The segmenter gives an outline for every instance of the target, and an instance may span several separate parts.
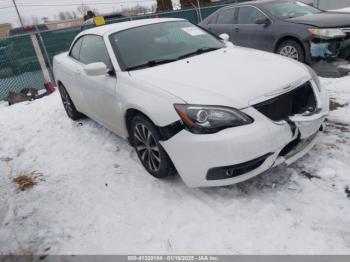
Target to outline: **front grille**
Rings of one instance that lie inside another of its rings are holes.
[[[304,113],[308,111],[313,113],[316,109],[317,104],[314,92],[310,82],[307,82],[301,86],[291,91],[274,98],[252,106],[267,117],[274,121],[286,120],[291,116]]]

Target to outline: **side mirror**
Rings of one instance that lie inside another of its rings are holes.
[[[108,70],[107,66],[103,63],[102,62],[98,62],[96,63],[92,63],[85,66],[84,65],[84,70],[87,75],[90,76],[99,76],[106,75],[108,71]]]
[[[226,43],[229,42],[229,38],[230,38],[228,34],[226,33],[222,33],[224,34],[220,34],[219,36],[223,41],[224,42]]]
[[[266,17],[261,17],[263,18],[258,18],[255,22],[255,24],[258,24],[267,26],[271,23],[269,19]]]

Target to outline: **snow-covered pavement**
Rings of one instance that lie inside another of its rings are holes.
[[[308,156],[288,168],[279,167],[242,184],[221,188],[191,189],[186,187],[178,176],[161,182],[146,173],[137,158],[135,151],[124,141],[91,120],[73,122],[67,118],[57,92],[51,96],[32,102],[23,103],[10,107],[0,103],[0,254],[128,254],[136,253],[149,254],[189,254],[350,254],[350,197],[346,193],[346,187],[350,185],[350,77],[339,79],[322,79],[323,83],[335,100],[325,135],[320,142]],[[39,175],[36,186],[26,191],[20,192],[12,181],[19,174]]]

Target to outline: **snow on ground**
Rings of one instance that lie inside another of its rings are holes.
[[[347,7],[345,8],[333,10],[330,11],[337,12],[350,12],[350,7]]]
[[[335,80],[325,79],[321,80],[336,100],[327,127],[327,131],[320,142],[309,155],[288,168],[280,167],[239,185],[218,188],[196,189],[187,188],[178,176],[161,182],[148,175],[138,161],[134,150],[123,140],[91,120],[73,122],[67,118],[57,93],[34,102],[25,102],[8,108],[3,102],[0,106],[0,254],[97,254],[162,254],[166,253],[179,254],[316,254],[350,254],[350,200],[344,189],[350,185],[350,106],[345,104],[350,102],[350,77]],[[21,174],[32,174],[40,175],[35,187],[21,193],[11,179]]]

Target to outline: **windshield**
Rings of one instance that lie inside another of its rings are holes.
[[[299,17],[312,14],[321,13],[322,11],[306,4],[296,1],[292,1],[288,2],[278,2],[268,3],[264,5],[265,9],[273,15],[281,19],[285,19]]]
[[[119,61],[123,70],[130,70],[153,66],[163,63],[171,62],[180,59],[190,56],[212,51],[224,47],[224,44],[216,38],[198,27],[186,21],[177,21],[175,22],[167,22],[148,25],[129,29],[115,33],[110,36],[110,40]]]

